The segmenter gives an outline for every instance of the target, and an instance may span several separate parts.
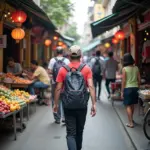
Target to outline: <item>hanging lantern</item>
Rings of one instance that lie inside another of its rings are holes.
[[[104,44],[105,48],[110,48],[110,43],[106,42],[108,43],[105,43],[105,46]]]
[[[59,43],[58,41],[58,46],[62,46],[63,44],[64,43],[60,41]]]
[[[115,34],[115,38],[119,40],[124,40],[125,36],[125,33],[121,30],[117,31]]]
[[[58,40],[58,37],[56,36],[53,37],[54,40]]]
[[[51,45],[52,41],[51,43],[51,40],[47,39],[46,41],[45,39],[45,46],[47,46],[47,47]]]
[[[19,41],[23,39],[25,35],[25,33],[23,29],[19,28],[16,28],[12,30],[11,34],[13,39],[15,39],[18,44],[19,42]]]
[[[63,44],[62,46],[65,50],[67,48],[66,44]]]
[[[16,25],[20,25],[19,26],[26,21],[27,17],[26,13],[25,12],[20,10],[17,10],[11,14],[13,15],[11,16],[13,21],[16,23],[18,24]]]
[[[44,28],[40,26],[34,26],[32,29],[33,35],[34,33],[37,37],[37,35],[42,35]]]
[[[113,38],[112,41],[113,44],[118,44],[119,40],[115,38]]]

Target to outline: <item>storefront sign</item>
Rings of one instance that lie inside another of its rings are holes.
[[[7,46],[7,36],[5,35],[0,35],[0,48],[6,48]]]

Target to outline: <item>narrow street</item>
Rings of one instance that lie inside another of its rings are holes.
[[[65,130],[65,126],[61,125],[57,125],[52,122],[54,122],[52,114],[52,110],[51,107],[47,107],[43,106],[38,108],[36,114],[33,115],[31,120],[28,122],[26,130],[21,134],[18,134],[18,138],[19,137],[17,141],[12,141],[13,137],[8,137],[4,139],[4,138],[0,140],[1,150],[61,150],[67,150],[65,135],[66,135]],[[108,101],[103,95],[103,99],[102,101],[97,103],[97,115],[95,118],[91,118],[90,115],[90,111],[88,111],[87,120],[85,129],[84,136],[83,150],[134,150],[131,143],[122,126],[115,112]]]

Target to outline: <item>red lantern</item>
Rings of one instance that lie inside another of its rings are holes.
[[[50,46],[51,42],[52,41],[48,39],[46,40],[45,41],[45,46],[48,46],[46,47]]]
[[[40,26],[35,26],[32,28],[32,32],[37,36],[38,35],[42,35],[44,28]]]
[[[25,12],[20,10],[17,10],[11,14],[13,15],[11,16],[13,21],[16,23],[17,23],[21,24],[25,22],[27,18],[27,16]]]
[[[58,37],[56,36],[53,37],[54,40],[58,40]]]
[[[113,38],[112,41],[113,44],[118,44],[119,40],[115,38]]]
[[[121,30],[120,30],[116,32],[115,37],[116,39],[120,40],[124,40],[125,36],[124,32]]]
[[[58,46],[62,46],[63,44],[64,43],[60,41],[59,43],[58,41]]]

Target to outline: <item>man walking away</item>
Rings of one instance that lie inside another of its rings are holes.
[[[52,82],[52,107],[54,104],[54,93],[56,86],[56,79],[60,68],[64,65],[66,65],[70,63],[70,61],[66,58],[63,57],[63,48],[61,47],[57,47],[56,49],[57,57],[51,59],[49,64],[48,69],[49,69],[51,74],[53,75]],[[60,124],[60,121],[62,117],[62,122],[65,122],[63,107],[60,99],[59,107],[59,111],[56,113],[54,113],[54,115],[55,123]],[[61,97],[60,98],[61,100]]]
[[[109,85],[111,82],[115,82],[116,78],[116,73],[118,69],[118,64],[116,60],[114,60],[113,56],[113,52],[109,52],[108,54],[109,58],[110,59],[106,61],[105,71],[106,75],[106,87],[108,94],[108,100],[110,97],[110,92]]]
[[[57,112],[58,108],[59,99],[60,93],[62,88],[64,88],[63,97],[64,110],[65,114],[67,133],[67,140],[68,150],[81,150],[82,148],[82,140],[84,127],[86,119],[88,101],[89,97],[89,94],[87,88],[89,87],[92,103],[91,113],[92,117],[96,115],[95,93],[95,89],[94,89],[92,77],[92,73],[91,69],[87,66],[81,63],[80,62],[81,54],[81,50],[79,46],[75,45],[70,48],[70,53],[71,63],[68,65],[61,68],[57,77],[57,86],[55,92],[55,102],[53,110],[55,112]]]
[[[93,80],[95,88],[96,94],[98,96],[97,99],[98,100],[100,100],[101,89],[102,75],[103,77],[104,67],[104,61],[100,58],[101,54],[101,53],[100,51],[96,51],[96,57],[92,58],[91,63],[92,70],[93,74]],[[98,95],[97,93],[97,84],[98,86]]]

